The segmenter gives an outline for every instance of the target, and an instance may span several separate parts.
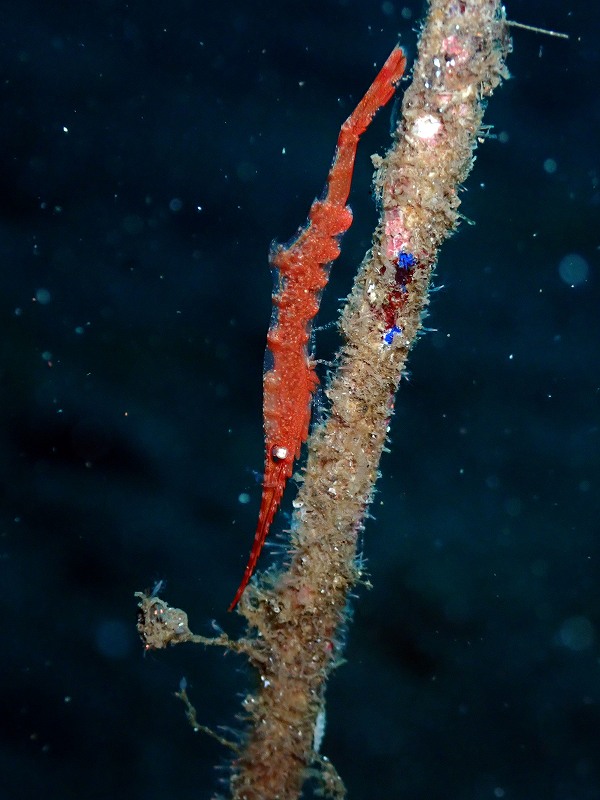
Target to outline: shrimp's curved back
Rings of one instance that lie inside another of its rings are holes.
[[[251,552],[241,583],[228,610],[236,606],[252,575],[295,462],[308,435],[311,403],[318,379],[308,351],[312,321],[318,312],[321,292],[327,284],[330,265],[340,254],[339,238],[352,224],[352,213],[347,205],[358,142],[378,110],[390,100],[404,71],[406,60],[401,48],[396,46],[355,110],[341,126],[333,162],[328,175],[324,199],[314,201],[309,212],[307,223],[287,246],[277,245],[270,253],[270,263],[279,270],[278,290],[272,295],[275,312],[267,337],[267,345],[273,366],[265,372],[263,382],[263,410],[265,434],[265,465],[262,496],[257,527]]]

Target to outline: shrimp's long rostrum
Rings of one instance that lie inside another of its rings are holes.
[[[229,609],[236,606],[252,575],[295,462],[308,435],[312,397],[319,380],[308,350],[312,321],[318,312],[321,292],[327,284],[330,264],[340,255],[339,238],[352,224],[352,213],[346,204],[349,196],[358,142],[377,111],[391,99],[404,71],[406,60],[401,47],[395,47],[359,104],[341,127],[333,162],[328,175],[324,199],[313,201],[306,224],[288,246],[277,245],[270,253],[270,262],[278,271],[278,286],[273,298],[275,312],[267,337],[267,345],[273,365],[264,374],[263,385],[264,393],[263,406],[265,437],[265,465],[262,496],[257,527],[251,552],[242,580]]]

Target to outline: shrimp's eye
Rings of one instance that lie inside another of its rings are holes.
[[[271,451],[271,457],[275,462],[279,462],[284,460],[288,457],[288,452],[287,448],[280,446],[274,446]]]

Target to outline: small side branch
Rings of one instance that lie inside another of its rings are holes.
[[[175,697],[182,701],[185,707],[185,712],[187,720],[195,733],[200,732],[204,733],[235,753],[239,754],[240,748],[238,744],[227,739],[216,732],[209,727],[198,722],[196,708],[192,703],[187,692],[187,683],[184,677],[181,679],[179,691],[175,693]]]
[[[156,650],[188,642],[210,646],[218,646],[236,652],[245,652],[246,646],[243,640],[238,641],[230,639],[225,633],[215,637],[206,637],[192,633],[188,624],[188,615],[181,609],[170,606],[157,595],[149,595],[143,592],[136,592],[135,597],[139,599],[137,629],[146,650]]]

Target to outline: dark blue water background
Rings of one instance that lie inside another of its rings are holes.
[[[188,646],[144,657],[136,636],[134,592],[164,578],[168,601],[187,610],[194,630],[209,635],[213,619],[235,633],[238,620],[224,612],[242,575],[254,530],[262,465],[261,379],[266,326],[270,316],[269,244],[291,237],[324,184],[339,126],[399,37],[414,57],[419,2],[145,2],[25,0],[0,4],[0,328],[0,586],[2,611],[0,795],[4,798],[80,798],[84,800],[206,800],[215,791],[227,753],[212,740],[193,734],[172,694],[185,674],[201,721],[213,726],[234,724],[240,694],[254,680],[240,659]],[[325,752],[343,773],[351,799],[382,797],[409,800],[594,800],[600,796],[599,332],[599,175],[598,12],[592,4],[526,1],[509,6],[509,17],[570,32],[569,43],[518,31],[509,67],[514,76],[492,100],[486,120],[497,137],[484,143],[462,198],[466,223],[441,255],[428,325],[436,330],[420,340],[401,390],[363,551],[374,589],[359,591],[346,651],[348,662],[330,682]],[[361,145],[351,201],[356,219],[324,300],[320,324],[333,321],[375,224],[368,155],[387,146],[390,110],[381,113]],[[331,331],[317,335],[318,356],[332,354],[336,339]]]

